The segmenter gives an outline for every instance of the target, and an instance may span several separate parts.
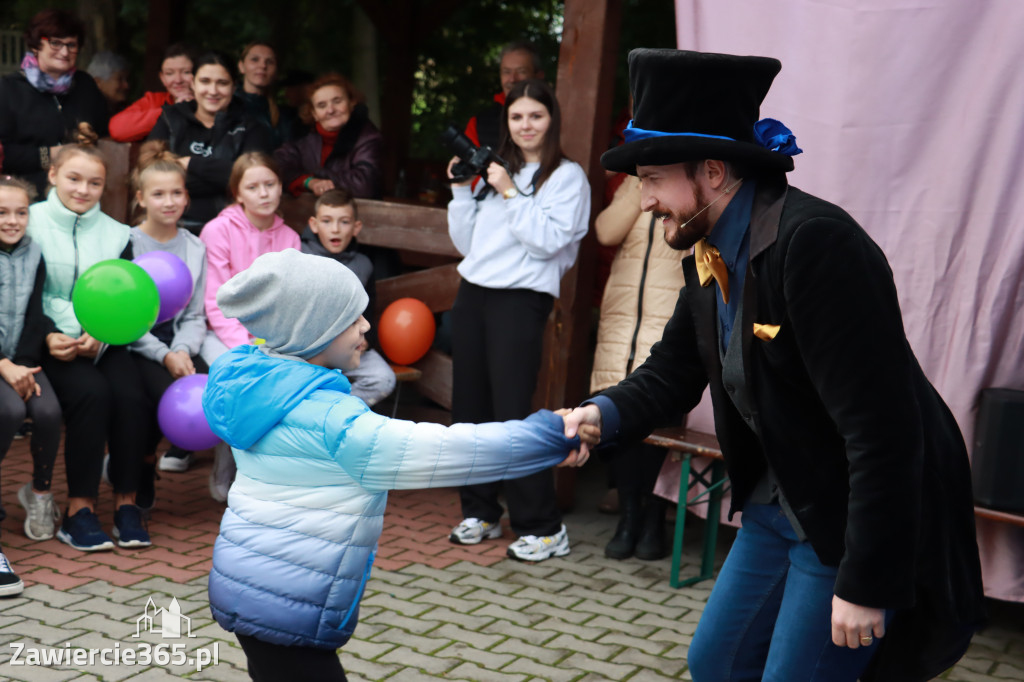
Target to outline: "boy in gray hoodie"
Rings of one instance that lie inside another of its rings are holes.
[[[336,189],[326,192],[316,200],[314,212],[301,236],[301,249],[303,253],[329,257],[343,264],[356,275],[368,295],[368,303],[365,314],[372,319],[375,315],[376,305],[376,295],[373,265],[369,257],[359,252],[356,238],[362,228],[353,195],[346,189]],[[359,397],[371,406],[390,395],[396,385],[394,372],[382,355],[372,348],[376,343],[375,334],[371,331],[368,335],[368,346],[363,354],[359,368],[345,371],[345,375],[352,383],[352,395]]]

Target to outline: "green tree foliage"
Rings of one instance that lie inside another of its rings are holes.
[[[450,122],[461,127],[499,91],[498,66],[501,48],[510,41],[529,40],[539,48],[547,81],[555,84],[565,0],[466,0],[434,34],[422,37],[417,58],[416,84],[410,104],[413,113],[411,158],[442,160],[450,155],[437,138]],[[243,3],[227,0],[181,0],[173,5],[184,14],[184,39],[197,48],[220,50],[235,57],[244,45],[255,40],[267,40],[278,47],[282,72],[297,69],[316,74],[333,70],[351,74],[351,19],[356,0],[247,0]],[[626,54],[634,47],[671,47],[675,45],[673,0],[623,0],[616,79],[616,112],[625,105],[628,92]],[[133,82],[140,83],[143,57],[146,47],[149,0],[118,0],[118,45],[102,46],[123,53],[136,67]],[[22,29],[32,14],[48,6],[76,10],[77,0],[0,0],[0,27]],[[382,67],[387,57],[387,36],[381,35],[378,42]]]
[[[550,83],[555,80],[564,4],[563,0],[536,0],[532,2],[509,2],[505,0],[475,0],[464,3],[434,35],[426,37],[421,48],[412,104],[413,128],[411,156],[415,158],[446,159],[451,155],[438,140],[439,133],[451,122],[461,127],[501,89],[498,74],[501,47],[512,41],[527,40],[535,44],[541,54],[546,78]]]

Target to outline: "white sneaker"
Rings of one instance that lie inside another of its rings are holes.
[[[538,562],[553,557],[565,556],[570,553],[570,548],[566,529],[563,523],[559,532],[552,536],[522,536],[509,546],[507,550],[507,556],[522,561]]]
[[[234,480],[236,472],[236,467],[231,449],[226,443],[221,442],[214,446],[214,464],[209,477],[209,488],[211,496],[214,500],[222,503],[227,501],[230,488]]]
[[[465,545],[473,545],[478,544],[485,539],[496,539],[502,535],[502,530],[499,522],[495,523],[486,522],[476,518],[466,518],[454,528],[449,537],[451,543]]]
[[[175,446],[173,446],[163,454],[158,463],[158,468],[160,471],[181,473],[188,470],[193,460],[193,453],[189,451],[185,451]]]
[[[54,536],[56,522],[61,516],[60,512],[54,501],[53,494],[49,492],[42,496],[36,495],[32,488],[32,483],[27,483],[18,490],[18,502],[26,509],[26,518],[24,524],[24,530],[27,537],[33,540],[40,541],[49,539]]]

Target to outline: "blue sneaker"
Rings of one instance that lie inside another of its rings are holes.
[[[113,535],[118,539],[118,546],[125,548],[134,548],[149,547],[152,543],[143,519],[142,510],[136,505],[126,504],[121,506],[115,511]]]
[[[99,520],[93,511],[84,507],[71,517],[65,512],[61,525],[56,535],[59,540],[78,550],[86,552],[112,550],[114,546],[110,537],[103,531]]]

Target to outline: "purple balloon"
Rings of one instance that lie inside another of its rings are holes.
[[[165,391],[158,405],[158,423],[165,437],[174,445],[184,450],[193,451],[209,449],[221,440],[211,431],[202,407],[202,397],[208,378],[208,374],[195,374],[179,378]]]
[[[189,302],[193,293],[193,280],[192,275],[184,261],[172,253],[161,251],[150,251],[135,258],[133,262],[142,267],[153,280],[159,293],[160,305],[156,323],[160,323],[173,319]]]

